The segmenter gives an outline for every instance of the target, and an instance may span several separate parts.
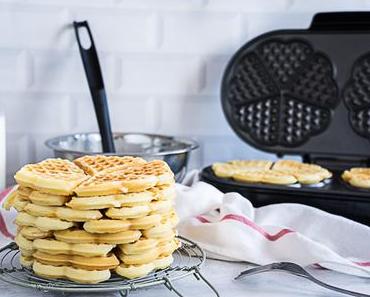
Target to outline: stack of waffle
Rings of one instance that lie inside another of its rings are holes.
[[[166,163],[159,160],[148,162],[140,158],[108,156],[85,156],[72,162],[60,159],[48,159],[39,163],[26,165],[14,175],[19,187],[8,198],[4,205],[8,209],[13,206],[18,212],[15,222],[18,226],[16,241],[21,253],[20,261],[23,266],[31,267],[36,274],[48,278],[63,278],[82,283],[96,283],[110,279],[112,269],[118,274],[126,278],[135,278],[144,276],[154,270],[168,267],[173,261],[172,254],[180,244],[175,237],[175,227],[178,221],[173,205],[175,193],[174,186],[174,176]]]

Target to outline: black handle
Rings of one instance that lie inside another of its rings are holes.
[[[370,31],[370,12],[335,12],[319,13],[314,16],[310,26],[309,30],[314,31],[330,30],[331,31]]]
[[[81,22],[73,22],[74,27],[77,40],[86,75],[89,87],[93,101],[96,115],[101,136],[103,153],[114,153],[115,150],[110,121],[109,112],[102,74],[92,35],[87,21],[83,21]],[[90,42],[89,48],[84,48],[81,43],[79,32],[79,28],[86,28]]]

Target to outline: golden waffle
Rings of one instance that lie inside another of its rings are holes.
[[[92,220],[84,223],[83,227],[87,232],[94,233],[115,233],[125,231],[129,229],[130,227],[130,222],[126,220],[115,220],[105,219],[102,219],[98,220]]]
[[[82,170],[70,161],[61,159],[48,159],[39,163],[26,165],[23,167],[16,173],[15,178],[19,185],[29,187],[48,193],[60,195],[68,195],[72,194],[75,187],[88,178]]]
[[[243,168],[253,170],[267,170],[271,168],[273,162],[268,160],[233,160],[226,163]]]
[[[62,207],[57,210],[56,215],[59,218],[67,221],[78,222],[83,222],[91,220],[95,220],[100,219],[103,215],[99,212],[101,211],[93,210],[74,210],[66,207]]]
[[[153,264],[155,263],[150,263],[139,265],[127,265],[123,263],[122,262],[115,270],[116,273],[121,276],[125,278],[132,279],[143,277],[147,275],[157,267]]]
[[[84,222],[86,221],[100,219],[103,215],[97,210],[77,210],[66,207],[43,206],[31,203],[29,203],[24,207],[24,211],[29,214],[36,217],[47,217],[58,218],[66,221],[77,222]]]
[[[18,186],[17,190],[18,194],[24,197],[28,197],[29,197],[33,190],[33,189],[28,187]],[[26,199],[28,198],[24,198]]]
[[[227,163],[215,163],[212,165],[212,169],[215,175],[222,178],[228,178],[232,177],[234,173],[240,170],[240,168],[237,168],[237,167]]]
[[[370,175],[370,168],[351,168],[350,170],[347,170],[344,172],[350,175],[355,174],[363,174]]]
[[[24,256],[31,256],[35,250],[33,246],[33,241],[27,239],[20,234],[17,234],[15,238],[15,241],[21,252]]]
[[[79,185],[75,190],[78,196],[110,195],[131,192],[140,192],[158,185],[174,183],[174,178],[173,174],[165,162],[157,160],[134,166],[108,169],[96,175]]]
[[[149,191],[153,194],[153,199],[156,200],[174,200],[176,195],[176,189],[174,184],[169,184],[171,185],[158,185],[148,190]]]
[[[304,163],[292,160],[280,160],[274,163],[272,167],[272,161],[255,160],[233,161],[225,163],[216,163],[211,166],[216,176],[226,178],[232,178],[238,181],[252,183],[261,183],[285,185],[292,184],[298,182],[302,184],[313,184],[318,183],[325,179],[329,178],[333,175],[328,170],[317,165]]]
[[[36,217],[28,214],[24,212],[19,212],[16,217],[15,222],[18,226],[29,226],[36,227],[41,230],[43,231],[58,230],[64,230],[73,227],[76,223],[64,221],[60,219],[56,218],[42,217]]]
[[[274,170],[282,172],[293,175],[300,183],[305,184],[313,184],[318,183],[325,179],[329,178],[333,175],[327,170],[318,165],[312,164],[303,163],[298,161],[290,160],[280,160],[275,162],[272,168]]]
[[[146,264],[152,262],[159,257],[159,250],[155,248],[144,252],[140,254],[134,254],[128,255],[124,254],[120,249],[118,252],[118,256],[123,263],[127,265],[139,265]]]
[[[87,174],[91,175],[95,175],[102,171],[107,169],[111,169],[117,167],[134,166],[132,165],[143,164],[147,162],[143,159],[138,157],[124,156],[125,157],[116,156],[93,155],[87,155],[74,160],[75,164],[84,170]]]
[[[143,165],[143,170],[147,175],[151,174],[156,176],[157,180],[156,185],[158,186],[167,185],[171,185],[175,183],[174,175],[167,163],[163,161],[159,160],[154,160]]]
[[[148,205],[140,205],[136,206],[129,207],[115,208],[110,208],[106,211],[105,215],[110,218],[115,219],[131,219],[144,217],[150,213],[151,209],[152,208]]]
[[[35,227],[27,226],[23,226],[25,227],[20,228],[19,233],[25,238],[29,240],[34,240],[34,239],[51,237],[54,234],[50,231],[43,231]]]
[[[351,185],[355,187],[364,188],[366,189],[370,188],[370,168],[352,168],[352,169],[344,171],[342,175],[342,179]]]
[[[81,198],[79,197],[74,197],[67,203],[66,204],[67,206],[73,209],[84,210],[88,210],[103,209],[113,207],[120,207],[121,203],[116,199],[118,195],[112,195],[108,196],[104,196],[86,197]]]
[[[159,238],[155,239],[158,241],[158,246],[159,248],[164,245],[165,245],[171,241],[172,240],[176,239],[176,236],[178,236],[178,232],[175,230],[173,230],[173,233],[168,237]],[[179,244],[178,248],[180,246]]]
[[[161,222],[164,223],[169,222],[172,226],[173,228],[176,227],[179,222],[179,219],[175,211],[175,209],[172,209],[172,211],[166,214],[162,214],[162,218]]]
[[[172,238],[174,235],[173,227],[171,223],[168,220],[168,222],[160,224],[146,230],[141,231],[146,238],[159,239],[163,239]]]
[[[139,240],[133,243],[118,245],[119,248],[123,253],[128,255],[133,254],[141,254],[149,251],[156,248],[158,244],[157,240],[153,239],[141,238]]]
[[[156,180],[155,176],[147,175],[140,175],[128,174],[123,170],[119,171],[116,171],[109,173],[104,172],[96,175],[80,185],[75,191],[78,196],[110,195],[115,194],[126,193],[130,191],[134,191],[139,192],[151,187],[155,186],[157,180]],[[132,168],[127,168],[126,171],[131,172]]]
[[[32,267],[33,271],[38,275],[45,278],[58,279],[67,279],[78,283],[91,284],[102,282],[109,279],[111,275],[109,269],[105,270],[87,270],[76,268],[69,266],[58,266],[46,265],[39,262],[35,260]]]
[[[68,221],[77,222],[83,222],[93,220],[97,220],[103,217],[99,210],[77,210],[71,209],[67,207],[60,207],[56,212],[56,216],[61,219]]]
[[[17,187],[16,189],[12,189],[14,190],[10,193],[9,193],[7,197],[3,203],[2,208],[6,210],[10,210],[14,205],[15,201],[18,197]]]
[[[14,201],[13,207],[19,212],[23,211],[26,206],[28,203],[28,201],[26,200],[21,199],[19,195],[17,195]]]
[[[167,163],[161,160],[152,160],[154,161],[147,162],[143,164],[137,164],[139,165],[129,167],[125,166],[119,166],[103,171],[107,173],[115,171],[121,171],[129,173],[127,174],[132,174],[137,177],[141,175],[150,176],[155,176],[157,180],[156,183],[157,186],[166,185],[170,185],[174,184],[175,180],[174,179],[174,175]],[[137,192],[133,190],[132,192]]]
[[[211,166],[216,176],[225,178],[229,178],[231,177],[236,173],[248,171],[259,171],[268,170],[271,168],[272,162],[267,160],[234,160],[236,161],[232,161],[225,163],[215,163]]]
[[[31,250],[33,251],[22,249],[20,246],[19,248],[20,254],[25,257],[29,258],[32,257],[34,250]]]
[[[141,218],[129,220],[130,224],[131,224],[130,229],[135,230],[143,230],[151,228],[159,224],[162,218],[161,215],[155,214],[151,215],[149,215]]]
[[[25,206],[28,204],[28,200],[24,200],[18,193],[17,191],[12,191],[8,196],[4,202],[2,206],[5,210],[9,210],[13,207],[19,212],[24,210]]]
[[[159,252],[162,257],[166,257],[172,254],[176,249],[180,247],[180,241],[176,239],[172,239],[172,240],[165,242],[160,243],[158,246]]]
[[[167,255],[169,256],[162,256],[154,260],[153,263],[155,267],[155,269],[164,269],[168,267],[172,264],[174,260],[172,255]]]
[[[67,206],[73,209],[85,210],[102,209],[115,207],[128,206],[133,206],[146,204],[151,201],[152,201],[154,197],[152,193],[148,191],[142,191],[144,192],[132,193],[121,194],[115,195],[99,196],[87,197],[73,197],[70,202],[66,203]]]
[[[31,256],[25,256],[21,254],[19,260],[20,260],[20,264],[24,267],[29,268],[31,268],[34,261],[33,257]]]
[[[295,178],[296,176],[297,181],[302,184],[307,184],[307,185],[311,184],[315,184],[319,183],[325,179],[320,173],[313,171],[314,172],[307,171],[302,173],[300,172],[298,172],[294,174],[292,174]]]
[[[173,207],[173,202],[170,200],[160,200],[158,201],[152,201],[150,204],[150,213],[153,214],[163,214],[167,213],[171,211]]]
[[[58,208],[56,207],[46,206],[42,206],[31,203],[26,203],[28,204],[24,207],[24,211],[29,214],[36,217],[41,217],[39,216],[48,217],[56,217],[55,213]]]
[[[107,256],[95,257],[88,257],[73,255],[69,255],[59,254],[57,255],[53,254],[53,255],[39,251],[37,251],[31,256],[40,263],[48,265],[59,266],[70,266],[83,269],[90,270],[101,270],[112,269],[116,268],[119,264],[119,260],[117,258],[114,254],[108,254]]]
[[[69,243],[91,243],[114,244],[120,244],[131,243],[136,241],[141,237],[141,232],[136,230],[130,230],[121,232],[104,234],[89,233],[84,230],[72,229],[67,229],[69,230],[55,231],[54,235],[57,240]]]
[[[148,191],[144,191],[142,192],[134,193],[130,193],[119,195],[118,200],[120,201],[121,207],[130,207],[140,205],[144,205],[153,200],[154,196],[152,192]]]
[[[103,244],[99,244],[71,243],[62,242],[57,240],[51,239],[37,239],[33,241],[33,249],[50,254],[57,255],[57,254],[74,255],[78,255],[87,257],[91,257],[106,256],[116,245]]]
[[[271,170],[263,170],[261,171],[247,171],[236,173],[232,176],[234,180],[243,182],[254,183],[260,183],[273,184],[284,185],[293,184],[297,182],[297,180],[293,175]]]
[[[34,190],[36,191],[32,191],[29,195],[29,200],[34,204],[45,206],[62,206],[67,202],[70,200],[70,196],[56,195],[42,192]]]

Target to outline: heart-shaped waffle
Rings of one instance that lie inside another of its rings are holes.
[[[75,190],[78,196],[110,195],[131,192],[140,192],[158,185],[170,184],[174,182],[174,176],[167,164],[162,161],[158,160],[127,167],[128,166],[116,167],[105,170],[87,180],[78,186]]]
[[[111,169],[117,167],[130,166],[147,163],[144,159],[138,157],[124,156],[123,157],[117,156],[93,155],[87,155],[74,160],[75,164],[84,170],[87,174],[91,175],[95,175],[102,171],[107,169]]]
[[[43,191],[43,192],[60,195],[68,195],[72,194],[75,187],[88,178],[84,171],[73,163],[67,160],[61,159],[47,159],[39,163],[26,165],[19,170],[15,175],[15,179],[19,185]]]

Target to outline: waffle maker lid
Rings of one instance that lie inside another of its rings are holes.
[[[344,12],[342,13],[320,13],[315,15],[309,28],[305,30],[281,30],[269,32],[250,41],[237,51],[230,61],[224,73],[221,89],[221,98],[223,110],[227,120],[237,135],[245,142],[261,150],[275,153],[279,155],[290,154],[302,155],[307,162],[316,159],[347,159],[364,160],[368,165],[370,156],[370,12]]]

